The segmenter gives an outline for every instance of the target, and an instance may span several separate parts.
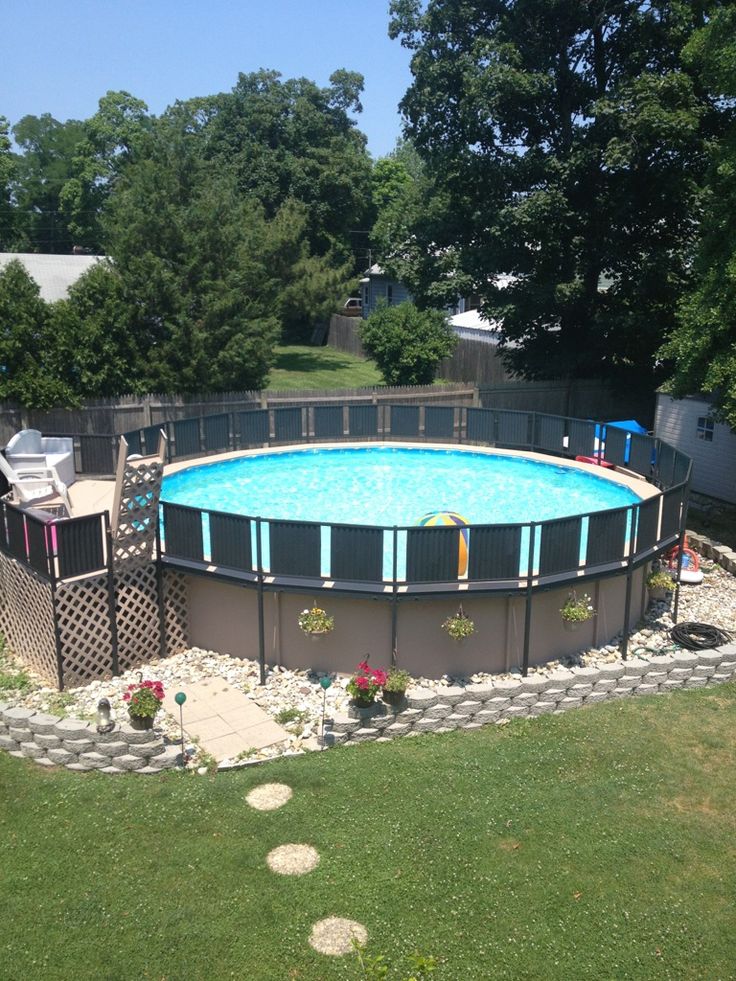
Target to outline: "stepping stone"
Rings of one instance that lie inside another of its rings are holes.
[[[362,945],[367,942],[368,936],[366,928],[356,921],[335,917],[329,917],[314,924],[308,943],[318,952],[332,956],[340,956],[354,952],[353,939]]]
[[[268,855],[266,860],[269,867],[273,872],[284,875],[301,875],[311,871],[319,864],[320,856],[316,849],[309,845],[303,844],[286,844],[273,849]]]
[[[263,811],[275,810],[281,807],[291,799],[293,792],[289,785],[278,783],[267,783],[259,786],[250,791],[246,798],[247,803],[255,809]]]

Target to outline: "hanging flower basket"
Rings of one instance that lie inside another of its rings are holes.
[[[579,598],[574,590],[569,595],[563,606],[560,610],[564,628],[569,631],[574,631],[578,629],[581,624],[586,622],[596,615],[596,611],[588,594],[583,594]]]
[[[473,621],[465,615],[461,605],[456,613],[444,621],[441,626],[453,640],[461,641],[473,634],[475,629]]]
[[[330,632],[334,629],[334,618],[326,613],[326,611],[314,605],[311,609],[305,609],[299,614],[298,621],[299,628],[306,634],[314,638],[322,637]]]

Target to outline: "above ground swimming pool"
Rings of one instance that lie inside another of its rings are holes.
[[[299,451],[265,452],[215,463],[190,466],[164,478],[162,501],[210,510],[276,519],[345,524],[413,527],[431,512],[452,512],[468,524],[522,524],[629,506],[641,500],[630,488],[578,468],[521,457],[462,449],[438,449],[389,446],[366,446],[346,448],[310,447]],[[397,579],[405,578],[406,531],[397,533]],[[386,580],[392,576],[392,535],[385,533],[383,575]],[[323,575],[328,575],[329,528],[322,528]],[[529,532],[523,529],[520,574],[526,572]],[[262,547],[264,567],[269,569],[269,542],[264,528]],[[581,560],[587,544],[587,520],[581,530]],[[203,532],[206,555],[210,549],[206,523]],[[538,540],[533,563],[538,563]]]

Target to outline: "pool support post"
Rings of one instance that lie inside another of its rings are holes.
[[[672,616],[673,624],[677,624],[679,611],[680,581],[682,569],[683,557],[683,550],[685,546],[686,529],[687,509],[688,503],[687,490],[683,496],[682,507],[680,518],[680,530],[678,546],[678,554],[676,572],[675,590],[673,610]]]
[[[260,684],[265,686],[266,678],[265,649],[264,604],[263,572],[262,565],[261,519],[261,518],[257,516],[256,521],[257,576],[258,574],[258,623]]]
[[[396,666],[397,655],[398,613],[397,574],[397,541],[398,531],[397,526],[393,526],[392,533],[392,588],[391,611],[391,665]]]
[[[535,522],[530,523],[526,596],[524,627],[523,653],[522,672],[522,676],[526,677],[528,675],[531,626],[533,565],[535,542]]]

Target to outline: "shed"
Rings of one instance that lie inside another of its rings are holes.
[[[67,298],[69,289],[84,273],[103,257],[92,255],[67,255],[24,253],[0,253],[0,271],[14,260],[20,261],[28,273],[39,286],[41,299],[51,302]]]

